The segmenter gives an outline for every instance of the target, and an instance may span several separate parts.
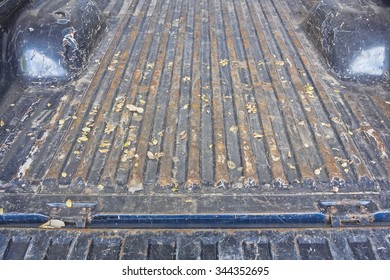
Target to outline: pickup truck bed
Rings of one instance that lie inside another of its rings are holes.
[[[376,205],[375,212],[389,209],[390,88],[384,83],[369,85],[341,81],[332,76],[324,62],[305,34],[301,24],[313,1],[305,0],[284,1],[278,0],[255,1],[183,0],[143,0],[125,1],[97,1],[108,18],[108,24],[101,43],[89,59],[89,65],[78,79],[66,85],[36,85],[26,87],[16,81],[2,97],[0,107],[0,205],[5,212],[50,214],[54,203],[64,203],[68,198],[75,203],[93,203],[92,216],[98,214],[179,214],[306,213],[319,212],[318,201],[352,202],[369,200]],[[390,258],[388,250],[381,258]]]

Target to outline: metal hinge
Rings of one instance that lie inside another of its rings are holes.
[[[67,225],[74,226],[78,228],[85,228],[87,223],[90,221],[92,215],[92,211],[98,203],[84,202],[75,202],[69,203],[68,201],[65,203],[46,203],[50,208],[50,219],[57,219],[63,221]]]
[[[365,226],[370,225],[375,221],[374,213],[379,209],[372,201],[366,200],[343,200],[341,201],[320,201],[318,204],[320,211],[324,213],[329,215],[330,221],[332,227],[342,227]]]

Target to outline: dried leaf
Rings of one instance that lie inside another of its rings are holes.
[[[85,127],[81,129],[83,130],[82,131],[85,133],[89,133],[91,130],[91,128],[89,127]]]
[[[264,61],[260,61],[256,64],[258,64],[258,66],[264,66],[265,64],[265,62]]]
[[[290,163],[288,163],[289,168],[295,170],[296,170],[296,169],[295,165],[294,165]]]
[[[232,161],[227,161],[228,167],[230,169],[235,169],[236,168],[236,164]]]
[[[352,136],[353,134],[353,132],[349,130],[348,129],[348,134]]]
[[[185,104],[182,109],[184,109],[182,110],[188,109],[189,105],[190,104]]]
[[[147,155],[148,159],[153,160],[155,159],[155,156],[153,152],[149,151],[148,150]]]
[[[129,110],[131,111],[129,112],[137,112],[137,107],[136,106],[132,104],[128,104],[127,106],[126,104],[126,108]]]
[[[243,167],[239,167],[238,166],[237,171],[242,172],[243,171]]]
[[[107,140],[104,140],[100,143],[99,148],[107,148],[111,146],[111,142]]]
[[[153,69],[154,67],[154,63],[152,62],[148,62],[146,66],[147,69]]]
[[[264,136],[264,135],[257,133],[253,133],[253,137],[259,140],[261,140]]]
[[[77,141],[77,142],[81,143],[79,142],[84,142],[88,141],[88,137],[84,135],[80,137],[79,137]]]
[[[125,100],[126,99],[122,96],[121,96],[117,98],[116,101],[115,105],[114,106],[114,112],[121,112],[124,106]]]
[[[76,151],[73,152],[73,154],[78,155],[80,155],[81,152],[76,150]]]
[[[68,176],[66,172],[62,172],[61,175],[61,176],[65,178],[66,177]]]
[[[64,119],[60,119],[58,122],[59,125],[63,125],[64,124],[66,120]],[[0,123],[1,125],[1,121],[0,119]]]
[[[277,61],[276,60],[275,65],[280,66],[284,66],[285,62],[283,61]]]
[[[334,89],[334,93],[340,93],[341,91],[337,89]]]
[[[173,162],[175,163],[179,162],[179,158],[176,156],[172,158]]]
[[[207,103],[209,102],[209,100],[205,94],[202,94],[201,98],[202,100],[203,101]]]
[[[256,113],[257,111],[256,104],[251,102],[246,104],[246,108],[249,114],[250,113]]]
[[[97,186],[98,191],[99,190],[103,190],[105,188],[104,185],[100,184]]]
[[[313,172],[317,175],[319,175],[321,172],[322,168],[318,168]]]
[[[329,128],[331,127],[331,124],[329,123],[323,123],[322,121],[321,125],[326,127]]]
[[[340,190],[339,189],[337,186],[333,186],[332,190],[335,194],[336,193]]]
[[[109,149],[99,149],[99,152],[103,154],[110,152],[109,151]]]
[[[228,64],[229,60],[227,59],[223,59],[219,61],[219,64],[222,66],[226,66]]]
[[[158,140],[154,138],[153,138],[149,144],[152,146],[156,146],[158,144]]]
[[[109,123],[107,123],[104,131],[105,134],[110,134],[115,130],[116,126],[116,125]]]
[[[0,208],[0,215],[3,215],[4,213],[4,209],[2,208]]]
[[[191,80],[192,79],[188,76],[186,76],[183,78],[183,82],[190,82]]]
[[[51,220],[50,220],[43,224],[39,226],[41,228],[48,229],[61,228],[65,226],[65,223],[63,221],[55,219]]]
[[[287,153],[288,158],[292,158],[292,156],[291,151],[288,151],[288,155]]]
[[[348,166],[348,162],[344,162],[340,165],[343,167],[347,167]]]
[[[348,167],[347,169],[346,167],[344,170],[345,173],[348,173],[349,171]]]
[[[165,153],[163,152],[156,152],[158,153],[154,153],[156,154],[154,155],[156,159],[160,159],[160,158],[165,156]]]
[[[185,140],[187,137],[186,131],[182,131],[179,135],[181,140]]]
[[[232,126],[232,128],[231,126],[229,130],[233,133],[237,133],[238,131],[238,126]]]
[[[71,208],[73,205],[73,201],[71,199],[67,199],[65,205],[66,203],[66,207]]]
[[[385,101],[386,104],[390,105],[390,101]]]
[[[302,119],[302,121],[300,121],[299,120],[298,125],[303,126],[305,125],[305,123]]]
[[[209,149],[212,149],[213,145],[211,143],[209,146]]]
[[[107,69],[110,71],[115,71],[115,67],[110,65]]]
[[[314,88],[309,84],[305,84],[304,89],[306,94],[311,95],[313,95],[314,91]]]
[[[140,98],[139,103],[143,105],[144,103],[145,105],[146,101],[142,99],[141,100]]]

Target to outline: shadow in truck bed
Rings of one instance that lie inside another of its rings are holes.
[[[3,96],[0,107],[1,126],[0,131],[0,205],[9,212],[23,212],[42,211],[48,202],[63,202],[67,199],[97,203],[96,213],[251,213],[315,211],[319,200],[365,199],[375,201],[381,210],[389,207],[389,142],[390,94],[387,85],[367,86],[338,81],[328,73],[316,51],[306,37],[300,25],[311,1],[288,1],[274,0],[262,1],[177,0],[147,1],[113,1],[105,11],[114,8],[101,44],[90,59],[88,68],[79,79],[67,85],[22,87],[16,81]]]

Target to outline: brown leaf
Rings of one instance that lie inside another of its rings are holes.
[[[187,137],[186,131],[182,131],[179,135],[181,140],[185,140]]]

